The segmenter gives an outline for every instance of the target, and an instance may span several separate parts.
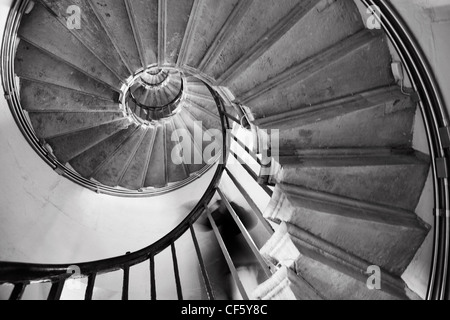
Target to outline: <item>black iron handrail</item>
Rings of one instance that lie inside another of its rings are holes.
[[[379,21],[399,54],[415,90],[420,96],[420,108],[423,116],[428,142],[432,166],[432,171],[434,194],[435,216],[433,257],[427,296],[427,299],[449,299],[448,278],[448,264],[450,244],[449,238],[450,232],[450,196],[448,184],[448,176],[450,137],[450,132],[448,111],[443,101],[441,92],[431,68],[423,52],[418,43],[402,18],[389,2],[385,0],[360,0],[369,8],[379,7]]]
[[[214,167],[214,164],[208,164],[201,170],[194,175],[179,183],[156,189],[152,188],[137,190],[132,190],[110,187],[89,179],[83,177],[62,163],[45,147],[37,136],[33,128],[21,106],[15,75],[14,61],[18,40],[17,36],[22,17],[31,1],[29,0],[14,0],[10,9],[4,32],[1,49],[1,69],[2,83],[5,96],[14,119],[20,131],[29,144],[38,155],[56,172],[60,175],[87,189],[97,193],[121,197],[146,197],[163,195],[186,186]]]
[[[228,157],[227,152],[222,152],[222,161],[217,170],[206,192],[196,206],[178,226],[160,240],[149,246],[136,252],[108,259],[82,263],[58,264],[47,265],[43,264],[33,264],[6,262],[0,262],[0,283],[10,283],[15,285],[12,297],[20,298],[25,286],[31,282],[52,282],[57,290],[62,284],[71,274],[67,272],[74,266],[78,267],[80,272],[77,276],[89,277],[90,281],[86,293],[86,297],[92,297],[93,283],[98,275],[119,270],[124,270],[124,280],[123,299],[127,298],[128,280],[127,282],[130,267],[149,260],[151,265],[154,257],[171,246],[174,262],[175,274],[178,274],[177,267],[176,251],[174,245],[176,241],[188,231],[191,230],[194,242],[198,248],[194,231],[193,225],[204,212],[205,208],[212,199],[216,192],[227,163]],[[210,86],[205,84],[211,92],[219,110],[224,110],[223,102],[220,97]],[[221,119],[222,131],[226,133],[229,124],[223,116]],[[228,136],[223,133],[223,146],[224,150],[228,150]],[[179,287],[179,277],[177,281],[178,297],[183,298]],[[154,270],[152,273],[152,283],[154,280]],[[51,295],[57,298],[57,295],[52,294],[53,290],[51,290]],[[151,293],[155,294],[153,285]]]

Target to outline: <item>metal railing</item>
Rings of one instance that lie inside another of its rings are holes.
[[[223,152],[223,159],[207,191],[192,212],[173,230],[162,239],[148,247],[136,252],[109,259],[85,263],[78,263],[62,265],[43,265],[0,262],[0,283],[7,283],[15,285],[10,299],[20,299],[28,284],[38,282],[51,282],[52,286],[48,295],[48,299],[59,299],[66,281],[71,275],[66,272],[73,265],[79,266],[83,277],[87,277],[88,281],[84,299],[92,299],[97,276],[102,274],[119,270],[123,271],[122,299],[128,299],[130,268],[136,264],[149,263],[151,299],[157,299],[157,281],[155,273],[155,257],[163,251],[170,248],[172,256],[175,283],[178,299],[183,298],[176,244],[181,236],[189,232],[193,241],[208,298],[213,300],[215,296],[193,224],[204,214],[207,216],[237,288],[244,299],[250,298],[243,285],[221,233],[209,210],[209,204],[216,194],[221,198],[265,274],[266,278],[272,274],[267,262],[262,258],[257,247],[223,191],[218,185],[225,171],[249,205],[270,236],[273,231],[255,202],[226,165],[229,152]],[[404,22],[388,2],[384,0],[360,0],[368,7],[376,5],[380,8],[381,16],[380,22],[400,56],[415,90],[420,96],[420,108],[423,116],[432,162],[432,170],[435,208],[434,245],[432,265],[427,299],[449,299],[448,263],[450,243],[450,196],[448,188],[448,165],[450,146],[450,124],[448,114],[435,79],[423,53]],[[60,166],[34,138],[32,128],[16,106],[20,106],[14,81],[13,56],[17,40],[15,36],[20,20],[20,16],[29,1],[16,1],[11,10],[2,47],[3,63],[2,74],[4,83],[5,93],[20,129],[30,139],[30,143],[49,165],[56,169]],[[240,124],[241,115],[234,116],[224,107],[222,98],[213,88],[207,85],[218,106],[224,133],[231,127],[230,120]],[[231,156],[239,160],[242,166],[255,181],[260,181],[260,177],[229,148],[230,139],[239,144],[237,137],[224,134],[223,139],[224,150],[230,151]],[[259,157],[244,146],[244,150],[258,162]],[[270,197],[273,191],[268,187],[263,185],[264,190]]]
[[[22,134],[32,148],[55,172],[64,177],[85,188],[97,193],[122,197],[143,197],[156,196],[168,193],[181,188],[196,180],[215,166],[215,164],[206,164],[204,168],[181,182],[157,189],[151,188],[136,190],[132,190],[110,187],[89,179],[85,178],[61,162],[51,153],[37,136],[26,114],[22,108],[20,100],[19,89],[17,84],[14,64],[16,51],[19,40],[17,36],[22,18],[31,0],[15,0],[10,9],[4,32],[1,49],[1,72],[4,94],[14,119]]]
[[[228,152],[222,152],[222,159],[207,190],[197,205],[178,226],[160,240],[149,246],[139,251],[108,259],[89,262],[52,265],[5,262],[0,262],[0,284],[9,284],[14,285],[10,299],[19,301],[30,284],[51,283],[51,288],[48,296],[49,300],[60,300],[67,279],[72,278],[71,267],[76,265],[80,272],[75,276],[88,279],[85,294],[85,300],[92,300],[96,281],[99,275],[121,270],[123,274],[122,299],[126,301],[129,297],[130,267],[144,263],[149,263],[151,299],[157,300],[157,281],[155,273],[155,257],[165,250],[170,248],[172,256],[176,289],[178,298],[183,299],[176,245],[181,236],[190,233],[195,249],[208,298],[214,300],[214,290],[211,284],[195,230],[193,226],[200,216],[205,213],[210,216],[208,205],[217,193],[226,205],[261,267],[267,278],[272,274],[242,222],[219,187],[222,176],[225,171],[228,158]],[[17,42],[17,32],[22,16],[28,6],[29,0],[14,1],[8,19],[2,46],[2,78],[6,96],[13,116],[24,136],[36,152],[56,171],[86,188],[99,192],[116,195],[128,196],[130,193],[100,186],[90,181],[83,179],[57,161],[41,144],[21,108],[15,80],[14,64],[15,50]],[[212,87],[205,83],[212,95],[218,107],[222,125],[223,137],[223,150],[228,150],[231,137],[227,134],[231,128],[230,119],[237,119],[227,111],[222,98]],[[229,265],[234,280],[238,285],[243,298],[249,297],[240,283],[239,277],[230,258],[229,252],[214,221],[210,225],[215,226],[214,233]],[[244,193],[245,198],[253,209],[259,220],[265,222],[265,227],[269,235],[273,232],[250,197]],[[242,188],[237,181],[233,179],[240,190]]]

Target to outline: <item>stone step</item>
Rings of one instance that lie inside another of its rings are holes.
[[[83,41],[68,29],[65,22],[59,21],[57,16],[54,15],[42,5],[38,1],[29,15],[25,15],[19,30],[19,37],[41,49],[50,55],[53,55],[90,76],[108,85],[117,90],[120,90],[122,83],[121,79],[128,77],[128,72],[123,71],[125,75],[119,74],[107,67],[101,57],[95,55],[82,41]],[[87,21],[83,21],[84,25],[81,30],[88,30]],[[55,5],[59,5],[60,1],[54,1]],[[68,5],[64,9],[65,13]]]
[[[133,158],[123,176],[120,181],[119,186],[129,189],[133,190],[137,190],[148,187],[144,185],[144,179],[149,169],[150,157],[152,153],[155,142],[156,134],[156,130],[152,127],[148,127],[144,136]]]
[[[98,168],[106,161],[126,143],[132,134],[136,131],[137,127],[133,122],[127,129],[124,129],[89,149],[70,161],[70,165],[82,176],[85,178],[90,179],[96,170]]]
[[[130,163],[138,150],[147,130],[141,127],[135,131],[125,143],[98,168],[91,178],[105,185],[112,187],[116,187],[118,186]]]
[[[52,147],[54,154],[61,163],[67,163],[76,157],[122,130],[126,129],[130,124],[130,120],[126,118],[106,124],[93,127],[93,128],[62,136],[47,140],[47,143]]]
[[[264,214],[266,218],[276,222],[287,222],[320,238],[374,265],[379,266],[393,274],[400,276],[406,269],[428,233],[429,227],[412,212],[391,207],[372,204],[343,197],[307,189],[298,186],[283,184],[276,187],[271,201]]]
[[[261,251],[262,255],[274,264],[280,264],[291,268],[307,283],[325,299],[332,300],[393,300],[420,299],[409,290],[399,276],[393,275],[380,268],[380,287],[367,286],[377,284],[375,281],[371,281],[370,276],[374,274],[369,272],[373,266],[368,262],[349,253],[289,223],[282,223]]]
[[[166,142],[164,126],[159,124],[156,128],[156,134],[155,141],[146,175],[145,181],[144,185],[147,187],[162,188],[167,186],[168,182],[166,162]]]
[[[165,123],[166,150],[167,157],[166,158],[166,164],[168,176],[168,182],[173,183],[185,180],[190,176],[188,167],[185,163],[178,146],[181,145],[177,132],[173,131],[177,130],[174,124],[173,119]]]
[[[183,64],[196,69],[200,64],[205,56],[209,48],[215,43],[217,36],[225,24],[229,19],[231,13],[238,3],[246,5],[247,0],[231,0],[227,1],[217,0],[207,0],[203,1],[200,1],[198,11],[195,16],[197,22],[193,27],[192,35],[186,49],[185,57],[183,59]]]
[[[238,60],[254,48],[258,47],[260,42],[274,29],[278,30],[280,24],[284,23],[289,24],[291,20],[289,18],[291,13],[301,7],[305,9],[309,7],[310,3],[313,3],[317,1],[293,0],[287,0],[283,2],[283,6],[279,6],[276,1],[272,0],[263,2],[259,1],[252,1],[248,4],[249,8],[244,8],[241,19],[237,20],[228,31],[232,35],[225,37],[226,42],[222,46],[221,50],[217,52],[204,69],[204,73],[215,79],[219,79]]]
[[[84,130],[115,121],[124,118],[123,112],[102,112],[104,111],[96,112],[33,112],[35,111],[29,113],[29,117],[34,130],[39,138],[44,139],[48,139]]]
[[[20,89],[21,105],[24,110],[31,112],[98,112],[102,111],[107,112],[121,112],[120,105],[118,102],[114,102],[110,100],[103,99],[74,90],[65,88],[57,85],[23,79],[21,81]]]
[[[116,43],[112,41],[98,12],[94,8],[93,1],[78,1],[77,5],[81,11],[81,21],[80,19],[81,28],[74,28],[69,30],[72,34],[101,61],[123,81],[131,75],[133,71],[128,68],[123,59],[119,51]],[[73,5],[73,1],[69,0],[51,1],[53,0],[40,0],[50,12],[53,15],[59,20],[64,27],[67,27],[67,19],[74,13],[68,12],[68,8]]]
[[[187,29],[193,7],[194,0],[185,0],[181,1],[177,0],[162,0],[160,8],[160,35],[159,33],[160,48],[163,52],[161,55],[160,63],[167,65],[174,66],[178,63],[178,58],[182,45],[183,40]]]
[[[427,179],[430,166],[428,157],[412,150],[406,150],[407,154],[393,152],[384,154],[376,154],[376,150],[365,150],[375,152],[364,154],[362,149],[360,153],[356,150],[348,150],[356,153],[338,153],[339,150],[328,150],[318,153],[316,158],[313,153],[304,156],[280,157],[280,163],[283,168],[276,177],[276,182],[301,186],[305,188],[350,198],[361,201],[400,208],[411,211],[415,211]]]
[[[94,96],[112,101],[118,101],[119,93],[113,90],[110,86],[98,81],[86,74],[37,48],[21,39],[16,53],[15,66],[15,72],[23,80],[29,80],[37,82],[41,82],[45,85],[50,84],[63,87]]]
[[[158,62],[158,0],[124,0],[127,8],[129,17],[132,23],[132,27],[134,32],[135,38],[144,68],[145,67]]]
[[[126,5],[124,0],[96,0],[94,1],[89,1],[97,16],[101,22],[105,29],[131,73],[132,74],[144,66],[140,58],[139,51],[134,36],[132,25],[128,15]]]
[[[306,105],[291,111],[281,112],[267,117],[256,119],[254,122],[258,127],[266,129],[274,129],[287,130],[304,126],[344,116],[347,114],[376,107],[382,107],[391,108],[391,111],[415,107],[410,96],[404,94],[398,86],[390,86],[388,87],[383,87],[368,91],[354,94],[344,97],[327,101],[314,105]]]
[[[203,158],[203,151],[207,144],[203,139],[203,127],[197,122],[196,124],[197,119],[192,117],[186,110],[181,110],[173,119],[176,127],[179,139],[185,149],[185,162],[190,174],[197,172],[203,169],[206,163]]]
[[[354,107],[350,104],[343,108],[321,110],[314,114],[306,115],[304,119],[298,119],[297,127],[293,122],[280,123],[280,139],[279,143],[280,153],[289,155],[298,150],[318,149],[361,148],[408,148],[412,147],[413,134],[416,112],[416,106],[414,102],[406,97],[402,100],[395,100],[368,107],[359,108],[359,102]],[[279,124],[275,124],[268,127],[277,127]]]
[[[261,37],[258,43],[263,50],[251,54],[255,47],[253,47],[241,58],[243,61],[230,70],[235,70],[222,85],[227,85],[234,94],[238,96],[266,82],[305,60],[327,49],[349,37],[364,28],[358,9],[353,1],[324,1],[300,1],[297,9],[289,12],[290,20],[282,20],[278,26],[282,27],[277,32],[273,29],[269,30],[269,38]],[[283,24],[291,28],[287,30],[283,29]],[[319,3],[311,10],[310,6]],[[309,10],[305,14],[304,9]]]
[[[268,280],[259,286],[252,294],[255,299],[260,300],[286,301],[291,300],[323,300],[323,298],[312,286],[290,269],[285,266],[283,266]]]
[[[238,96],[236,100],[251,108],[256,118],[261,118],[296,109],[306,105],[312,105],[372,89],[389,85],[394,82],[390,69],[391,57],[384,37],[381,33],[363,30],[328,49],[311,57],[269,80]]]

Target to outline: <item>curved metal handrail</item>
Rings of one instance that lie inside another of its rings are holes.
[[[213,96],[221,116],[221,121],[223,136],[223,146],[222,159],[209,186],[197,205],[178,226],[161,239],[153,244],[136,252],[108,259],[82,263],[60,264],[47,265],[43,264],[33,264],[6,262],[0,262],[0,283],[23,283],[45,281],[55,281],[64,278],[71,266],[75,265],[80,268],[80,276],[86,276],[105,273],[127,268],[143,262],[163,251],[172,245],[189,230],[203,212],[205,207],[212,199],[221,180],[228,159],[227,146],[229,138],[226,133],[230,123],[223,114],[224,107],[222,99],[209,84],[204,83]],[[42,159],[54,169],[78,184],[97,192],[119,196],[144,195],[142,192],[130,194],[129,192],[99,186],[86,179],[81,179],[73,172],[69,170],[55,159],[40,143],[36,136],[32,127],[21,110],[15,81],[14,62],[15,50],[17,42],[17,33],[23,13],[29,4],[29,0],[15,0],[10,10],[6,26],[1,50],[2,60],[2,83],[13,117],[24,136],[35,151],[40,155]],[[204,167],[209,170],[214,164]]]
[[[17,35],[22,17],[31,0],[14,0],[9,13],[2,42],[1,52],[2,62],[1,74],[4,91],[5,96],[14,119],[21,132],[29,144],[38,155],[55,171],[60,175],[85,188],[97,193],[114,196],[123,197],[131,197],[135,198],[157,196],[165,194],[181,188],[191,183],[196,180],[212,168],[215,164],[208,164],[200,171],[180,183],[174,184],[159,189],[150,188],[138,190],[132,190],[110,187],[85,178],[58,161],[54,155],[49,152],[37,137],[31,124],[21,107],[15,76],[14,61],[18,40]]]
[[[427,299],[443,299],[447,298],[448,257],[450,245],[449,238],[450,225],[449,224],[450,196],[448,184],[448,176],[445,169],[448,165],[449,147],[448,135],[449,121],[448,111],[443,101],[442,95],[433,72],[418,43],[402,18],[389,2],[385,0],[360,0],[368,7],[377,6],[380,10],[380,22],[398,53],[412,82],[414,90],[418,93],[420,98],[419,104],[424,119],[424,123],[427,136],[430,154],[433,180],[435,213],[434,242],[432,265],[427,295]],[[445,222],[442,221],[445,215]],[[443,136],[444,131],[447,136]]]
[[[449,121],[448,112],[445,106],[437,83],[424,55],[406,24],[400,16],[386,0],[360,0],[368,7],[375,5],[379,7],[381,12],[381,24],[400,55],[415,89],[421,99],[419,103],[423,117],[432,161],[432,169],[435,209],[435,217],[433,263],[430,278],[427,299],[443,299],[447,297],[448,257],[450,245],[449,241],[450,197],[448,186],[448,173],[439,166],[448,167],[448,162],[450,141],[444,141],[450,137],[444,133],[449,131]],[[126,268],[146,260],[170,246],[186,232],[201,214],[205,205],[211,200],[224,169],[224,161],[217,170],[214,178],[206,193],[194,209],[179,226],[155,244],[131,254],[109,259],[86,263],[76,264],[81,270],[81,275],[88,275],[107,272]],[[5,94],[10,104],[14,117],[25,136],[32,137],[34,132],[26,119],[15,107],[19,104],[14,81],[14,71],[12,66],[16,42],[15,35],[20,22],[20,13],[26,8],[28,0],[21,1],[15,0],[5,29],[10,33],[3,38],[2,53],[4,58],[2,72]],[[48,281],[63,276],[71,265],[35,265],[11,263],[0,263],[0,282],[25,281],[43,279]],[[61,167],[38,142],[28,138],[31,145],[54,170]],[[220,96],[208,85],[219,108],[223,108]],[[228,120],[221,111],[222,129],[226,130]],[[227,134],[223,138],[224,150],[227,150]],[[224,160],[229,156],[225,151],[223,155]]]
[[[108,259],[81,263],[59,264],[45,265],[47,264],[33,264],[6,262],[0,262],[0,283],[20,283],[57,281],[67,276],[67,272],[71,267],[76,265],[80,270],[79,276],[86,276],[111,272],[121,269],[125,269],[145,261],[165,250],[176,242],[180,237],[186,233],[203,213],[205,208],[212,199],[221,180],[227,162],[228,156],[228,152],[222,152],[222,160],[218,167],[212,180],[205,193],[196,206],[178,226],[160,240],[151,245],[136,252]],[[223,136],[223,150],[228,150],[228,140],[227,129],[231,126],[228,120],[223,114],[224,107],[223,101],[218,93],[210,86],[206,83],[204,83],[211,93],[220,111]]]
[[[151,245],[136,252],[108,259],[81,263],[59,264],[46,265],[44,264],[33,264],[6,262],[0,262],[0,283],[27,283],[31,281],[36,282],[42,281],[45,282],[60,280],[66,276],[71,267],[76,266],[80,269],[80,273],[76,276],[89,276],[93,274],[102,274],[128,268],[146,261],[165,250],[172,245],[182,236],[187,232],[203,213],[205,208],[212,199],[221,180],[222,175],[225,169],[228,158],[228,153],[222,152],[222,161],[205,193],[190,214],[175,228],[160,240]],[[212,94],[220,110],[223,110],[223,104],[220,97],[210,86],[205,83]],[[223,132],[226,132],[228,122],[222,115],[221,119]],[[225,150],[227,149],[228,141],[228,136],[224,133],[222,142]]]

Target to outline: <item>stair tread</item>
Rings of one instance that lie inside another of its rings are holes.
[[[61,163],[66,163],[73,159],[77,156],[88,150],[104,140],[122,130],[127,128],[130,124],[129,119],[120,119],[120,120],[102,125],[89,129],[47,140],[53,150],[55,155]]]
[[[23,109],[32,112],[78,112],[101,111],[121,112],[120,105],[119,103],[103,99],[90,95],[85,94],[75,90],[69,89],[56,85],[22,79],[20,89],[21,104]]]
[[[140,144],[145,133],[145,129],[139,128],[130,137],[119,149],[96,170],[92,177],[96,180],[108,186],[114,187],[118,186],[123,175],[128,166],[131,159],[135,155],[136,151]]]
[[[185,59],[185,64],[194,68],[198,67],[201,61],[213,43],[220,30],[229,18],[229,16],[239,1],[237,0],[222,1],[218,0],[205,0],[207,1],[201,1],[198,17],[199,16],[198,20],[203,23],[196,23],[194,33],[190,47],[195,49],[189,51]]]
[[[428,226],[423,222],[412,212],[376,205],[353,201],[349,202],[344,197],[319,197],[323,194],[313,191],[309,191],[296,186],[284,185],[277,185],[272,200],[263,216],[278,222],[282,221],[287,222],[307,231],[356,255],[395,274],[401,275],[413,258],[415,253],[425,238],[429,230]]]
[[[165,55],[163,60],[163,63],[170,65],[176,65],[184,37],[186,29],[188,25],[194,2],[194,0],[187,0],[183,1],[173,0],[163,0],[166,4],[165,12],[170,13],[166,15],[165,40],[164,42],[165,46]]]
[[[315,121],[306,120],[304,124],[299,120],[299,127],[285,128],[280,128],[280,152],[291,154],[290,150],[297,150],[329,148],[335,149],[340,148],[394,148],[401,147],[406,148],[412,146],[414,122],[416,115],[416,108],[411,101],[405,100],[406,104],[400,103],[394,106],[394,102],[379,105],[369,108],[365,108],[349,113],[345,113],[332,118],[326,117],[323,121],[319,115]]]
[[[86,74],[54,57],[47,54],[43,51],[25,41],[20,41],[16,55],[15,64],[15,70],[18,76],[22,78],[60,86],[102,98],[114,101],[118,100],[119,94],[109,86],[94,79]]]
[[[385,38],[378,34],[364,30],[346,40],[339,43],[332,48],[323,53],[319,54],[258,87],[238,97],[238,100],[252,108],[256,118],[272,115],[276,112],[292,110],[301,106],[315,104],[359,92],[392,84],[393,80],[389,67],[391,62],[391,56],[385,44]],[[374,63],[367,64],[367,60]]]
[[[84,2],[82,1],[77,4],[81,11],[81,29],[72,29],[71,33],[77,37],[91,52],[121,79],[127,79],[131,72],[124,63],[116,48],[94,10],[89,1]],[[51,1],[53,0],[41,0],[47,7],[49,11],[57,17],[65,27],[67,24],[67,18],[71,15],[67,13],[67,9],[74,3],[70,0]]]
[[[324,298],[308,283],[301,277],[297,275],[294,271],[286,267],[282,267],[268,280],[259,286],[252,294],[257,300],[278,300],[282,301],[291,300],[323,300]]]
[[[136,125],[132,124],[126,129],[122,130],[114,135],[96,145],[70,161],[71,166],[81,175],[86,178],[90,178],[97,168],[105,162],[109,157],[113,155],[115,151],[122,146],[136,129]]]
[[[202,124],[207,130],[221,128],[221,124],[220,117],[214,113],[192,101],[184,101],[184,112],[188,113],[198,121],[202,123]]]
[[[168,176],[168,182],[173,183],[185,180],[190,176],[188,170],[187,166],[185,165],[184,160],[180,153],[175,151],[176,146],[180,145],[179,139],[177,133],[173,131],[177,130],[176,129],[173,123],[173,119],[165,124],[166,136],[166,152],[167,156],[166,159],[166,164]],[[179,162],[183,162],[180,165]]]
[[[146,175],[144,187],[150,187],[159,188],[166,187],[167,185],[166,157],[165,136],[164,126],[160,125],[155,129],[157,130],[155,140],[154,146],[151,154],[150,161]]]
[[[119,77],[108,68],[89,50],[54,16],[41,5],[36,4],[30,14],[25,16],[24,20],[19,30],[19,36],[49,53],[58,57],[67,63],[74,66],[88,75],[117,89],[121,88],[121,81]],[[63,12],[69,7],[65,6]]]
[[[126,0],[125,2],[127,6],[129,16],[131,20],[136,40],[143,64],[146,66],[157,63],[158,49],[158,1],[154,0]]]
[[[414,104],[411,103],[410,97],[402,93],[400,88],[396,86],[390,86],[353,94],[349,96],[341,97],[329,101],[325,101],[314,105],[306,105],[296,109],[278,113],[270,116],[256,119],[254,123],[263,128],[288,129],[324,121],[350,113],[381,106],[392,106],[390,111],[391,113],[395,110],[399,111],[408,108],[414,108]]]
[[[102,24],[107,28],[108,34],[114,41],[114,43],[118,48],[125,61],[131,70],[133,75],[138,69],[143,68],[140,58],[138,49],[135,41],[132,27],[125,4],[123,0],[97,0],[90,2],[102,20]]]
[[[292,10],[301,1],[297,0],[288,0],[284,1],[283,6],[279,6],[276,0],[264,1],[266,2],[256,1],[252,1],[247,11],[245,11],[245,15],[237,24],[233,25],[233,31],[231,37],[226,43],[218,56],[217,62],[209,64],[205,72],[217,79],[237,60],[258,43],[258,41]]]
[[[44,139],[54,138],[58,136],[64,135],[75,132],[88,129],[93,127],[108,123],[124,118],[123,112],[42,112],[31,112],[29,116],[34,129],[38,137]]]
[[[203,157],[203,128],[199,125],[195,123],[196,119],[192,118],[185,110],[184,109],[174,117],[174,124],[177,130],[177,134],[183,145],[185,150],[189,150],[191,152],[184,152],[185,157],[184,160],[187,165],[190,174],[192,174],[201,170],[202,170],[205,165]]]
[[[381,267],[381,290],[369,290],[366,283],[370,276],[366,273],[371,263],[349,253],[289,223],[283,223],[262,250],[262,254],[273,263],[289,263],[296,271],[304,279],[327,299],[376,299],[407,299],[411,297],[405,284],[399,275],[392,275]]]
[[[320,6],[325,5],[329,7],[319,9],[317,5],[315,10],[311,10],[299,20],[295,21],[295,25],[282,35],[276,42],[266,49],[263,54],[250,60],[251,65],[247,67],[245,65],[237,69],[240,71],[233,80],[225,82],[237,96],[275,77],[286,70],[310,57],[332,46],[364,28],[363,22],[356,6],[352,1],[322,1]],[[299,19],[295,15],[293,19]]]
[[[155,128],[148,128],[139,146],[137,151],[124,174],[119,184],[121,186],[128,189],[137,190],[144,186],[144,179],[148,169],[149,163],[149,158],[154,146],[155,132]]]

